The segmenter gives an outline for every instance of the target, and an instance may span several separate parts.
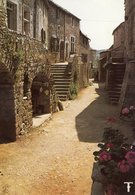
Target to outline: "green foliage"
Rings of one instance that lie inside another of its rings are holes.
[[[76,83],[72,83],[70,86],[69,93],[69,99],[71,100],[75,99],[78,93],[78,85]]]
[[[103,135],[103,142],[106,143],[112,143],[118,146],[121,146],[119,145],[124,144],[124,142],[128,139],[126,138],[125,137],[120,131],[116,129],[113,129],[110,127],[107,128],[106,127]]]
[[[132,166],[130,163],[130,159],[128,159],[127,154],[131,152],[133,152],[133,158],[131,159],[131,163],[135,155],[134,154],[135,151],[132,151],[131,146],[127,143],[126,142],[127,138],[118,130],[110,127],[109,128],[105,128],[105,130],[103,134],[103,138],[102,142],[98,144],[99,150],[100,151],[96,151],[93,153],[95,161],[97,161],[100,167],[101,164],[101,173],[104,178],[104,185],[107,186],[111,184],[115,185],[116,186],[120,186],[125,181],[129,179],[130,179],[130,175],[135,171],[135,168],[132,162]],[[134,179],[135,177],[135,176],[133,177]]]

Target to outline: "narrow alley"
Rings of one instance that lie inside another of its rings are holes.
[[[97,148],[97,143],[101,141],[104,128],[107,124],[106,119],[111,116],[118,118],[117,106],[114,106],[109,104],[103,84],[94,83],[93,85],[86,88],[81,91],[77,99],[73,101],[71,101],[67,108],[63,111],[53,114],[53,118],[46,124],[39,128],[33,130],[21,137],[15,143],[1,144],[0,147],[0,194],[5,195],[90,195],[92,182],[91,180],[91,176],[93,164],[93,153]],[[118,119],[115,125],[128,135],[131,130],[131,124],[125,122]]]

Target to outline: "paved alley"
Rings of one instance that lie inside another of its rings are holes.
[[[103,84],[93,83],[95,84],[82,90],[76,100],[70,102],[69,106],[63,111],[54,114],[52,119],[46,124],[39,128],[32,130],[29,134],[22,136],[14,143],[2,144],[0,146],[0,194],[3,195],[90,195],[92,182],[91,179],[91,175],[93,163],[93,157],[92,153],[97,149],[97,143],[101,141],[104,128],[107,124],[106,119],[111,116],[118,117],[117,106],[109,105],[107,96],[106,95]],[[128,135],[131,127],[128,123],[118,120],[115,125]]]

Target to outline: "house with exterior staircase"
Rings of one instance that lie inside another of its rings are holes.
[[[112,47],[106,51],[102,52],[100,56],[100,64],[102,64],[104,68],[105,71],[106,69],[106,90],[107,88],[110,103],[114,104],[118,104],[119,103],[122,90],[123,79],[124,79],[126,65],[125,58],[124,47],[125,49],[125,24],[124,22],[120,24],[113,32],[114,41]]]
[[[80,31],[80,19],[76,16],[62,7],[50,0],[49,3],[50,5],[48,15],[49,32],[48,43],[48,47],[49,59],[51,62],[51,72],[54,82],[54,86],[57,94],[60,100],[66,100],[70,98],[72,92],[76,94],[79,89],[88,85],[89,67],[90,62],[89,53],[89,38]]]

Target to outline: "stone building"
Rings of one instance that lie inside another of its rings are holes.
[[[50,65],[48,61],[46,49],[48,43],[46,38],[48,33],[47,22],[48,2],[44,0],[36,1],[28,0],[30,1],[12,0],[2,0],[0,3],[0,72],[0,139],[15,140],[17,135],[24,132],[29,130],[32,126],[32,119],[33,115],[53,112],[55,108],[55,95],[50,74]]]
[[[103,50],[105,51],[101,51],[100,54],[99,63],[99,67],[98,71],[99,73],[98,80],[101,82],[106,82],[106,85],[105,85],[107,89],[108,82],[106,78],[108,77],[107,64],[109,56],[110,51],[108,50]]]
[[[125,43],[125,22],[122,22],[121,24],[114,29],[113,34],[113,45],[111,51],[111,57],[114,58],[121,59],[119,58],[124,59]]]
[[[71,84],[78,78],[79,88],[85,86],[88,80],[88,70],[87,70],[89,61],[86,57],[88,46],[88,38],[82,34],[80,36],[80,19],[61,7],[49,0],[1,0],[0,3],[0,93],[0,140],[5,139],[13,141],[16,140],[17,135],[27,132],[32,126],[32,122],[33,116],[48,113],[52,113],[56,110],[57,104],[57,98],[61,96],[61,100],[66,100],[69,96],[69,89]],[[54,66],[54,62],[63,62],[65,61],[69,61],[64,64],[58,64],[58,66]],[[85,39],[84,43],[81,41]],[[83,54],[81,59],[81,54]]]
[[[67,100],[70,95],[70,89],[72,88],[76,88],[72,91],[77,91],[81,88],[87,85],[88,85],[88,68],[89,70],[88,64],[89,59],[85,59],[87,54],[88,56],[89,47],[88,38],[80,32],[80,19],[65,9],[60,6],[49,0],[49,11],[48,20],[49,26],[48,47],[49,59],[50,59],[53,66],[52,67],[52,73],[54,80],[54,85],[57,93],[60,100]],[[83,39],[84,41],[86,43],[83,43]],[[82,53],[84,55],[81,57]]]
[[[126,67],[125,60],[125,22],[123,22],[113,30],[113,45],[107,50],[106,55],[106,61],[104,62],[105,58],[103,59],[101,59],[101,64],[104,63],[104,67],[106,70],[106,88],[108,91],[109,99],[110,103],[114,104],[118,104],[119,103],[122,90],[122,86],[125,73],[125,65]],[[102,52],[101,55],[102,57]]]
[[[120,102],[121,107],[135,105],[135,67],[135,26],[134,22],[135,16],[135,0],[130,1],[126,0],[125,1],[125,56],[126,68],[124,80],[122,90]]]
[[[49,46],[48,48],[52,55],[53,53],[54,57],[54,61],[56,62],[60,62],[66,61],[69,57],[70,54],[79,54],[79,47],[80,19],[65,9],[63,8],[51,1],[48,2],[50,2],[49,17]]]
[[[82,66],[80,66],[80,72],[83,73],[79,76],[81,76],[80,79],[80,86],[82,86],[82,87],[88,84],[90,69],[91,69],[90,65],[91,65],[90,61],[91,63],[90,52],[90,39],[80,31],[80,50],[79,52],[81,56]]]

